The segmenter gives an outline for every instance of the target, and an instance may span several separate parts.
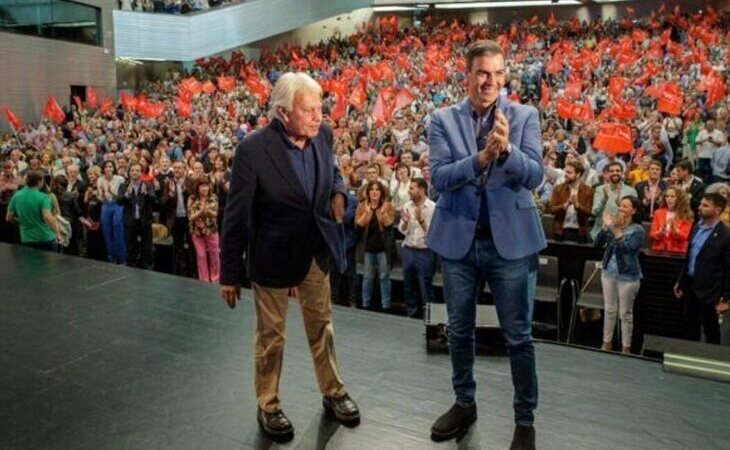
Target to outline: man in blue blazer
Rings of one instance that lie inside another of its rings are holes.
[[[429,139],[432,185],[440,194],[427,239],[427,245],[442,257],[442,272],[449,324],[449,345],[453,371],[452,380],[457,402],[435,422],[431,430],[433,440],[446,440],[464,433],[476,419],[474,364],[476,304],[481,280],[486,280],[491,289],[510,359],[515,392],[514,403],[516,427],[511,449],[534,448],[533,412],[537,404],[537,381],[531,328],[533,301],[528,294],[528,274],[530,261],[546,244],[538,212],[529,190],[539,185],[543,177],[539,115],[535,108],[516,104],[499,95],[506,78],[504,52],[500,45],[492,41],[479,41],[470,46],[467,58],[468,98],[458,104],[435,112],[431,118]]]
[[[335,357],[329,272],[331,258],[337,271],[344,272],[346,265],[342,224],[345,213],[345,189],[339,171],[334,167],[332,130],[322,122],[321,88],[311,77],[302,73],[287,73],[279,79],[271,94],[272,121],[268,126],[251,134],[238,145],[231,174],[231,185],[226,206],[221,241],[221,296],[232,309],[240,297],[240,285],[245,273],[252,280],[256,318],[255,345],[255,387],[258,405],[257,419],[263,431],[276,441],[287,441],[293,437],[294,427],[281,408],[279,389],[284,352],[286,315],[289,289],[296,286],[325,411],[346,425],[358,425],[360,417],[359,408],[349,396],[339,373]]]

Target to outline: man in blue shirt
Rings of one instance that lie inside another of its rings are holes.
[[[674,295],[684,302],[684,324],[686,339],[700,341],[702,330],[707,343],[720,344],[720,333],[718,321],[719,305],[730,298],[730,231],[723,223],[720,217],[727,203],[723,196],[717,193],[705,193],[701,201],[698,210],[699,221],[695,224],[690,235],[690,241],[687,251],[685,264],[674,288]]]

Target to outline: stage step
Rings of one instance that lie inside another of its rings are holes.
[[[691,376],[701,378],[730,383],[730,363],[726,362],[677,354],[665,353],[663,365],[665,372]]]

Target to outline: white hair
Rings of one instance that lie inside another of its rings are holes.
[[[301,72],[287,72],[281,76],[274,86],[271,94],[269,116],[275,118],[282,120],[279,109],[283,108],[288,112],[292,111],[295,96],[300,93],[306,92],[321,95],[322,91],[321,87],[315,80],[305,73]]]

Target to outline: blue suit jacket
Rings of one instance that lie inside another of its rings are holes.
[[[504,259],[518,259],[538,252],[547,245],[536,205],[529,191],[540,184],[543,177],[541,135],[538,112],[535,108],[518,104],[501,97],[496,106],[504,113],[509,123],[510,154],[504,161],[492,163],[486,183],[491,230],[497,251]],[[478,153],[468,99],[457,104],[437,111],[431,117],[429,137],[429,161],[433,186],[440,194],[427,238],[427,246],[446,259],[460,259],[466,256],[473,241],[481,203],[477,184],[480,176],[475,169],[475,160]]]

